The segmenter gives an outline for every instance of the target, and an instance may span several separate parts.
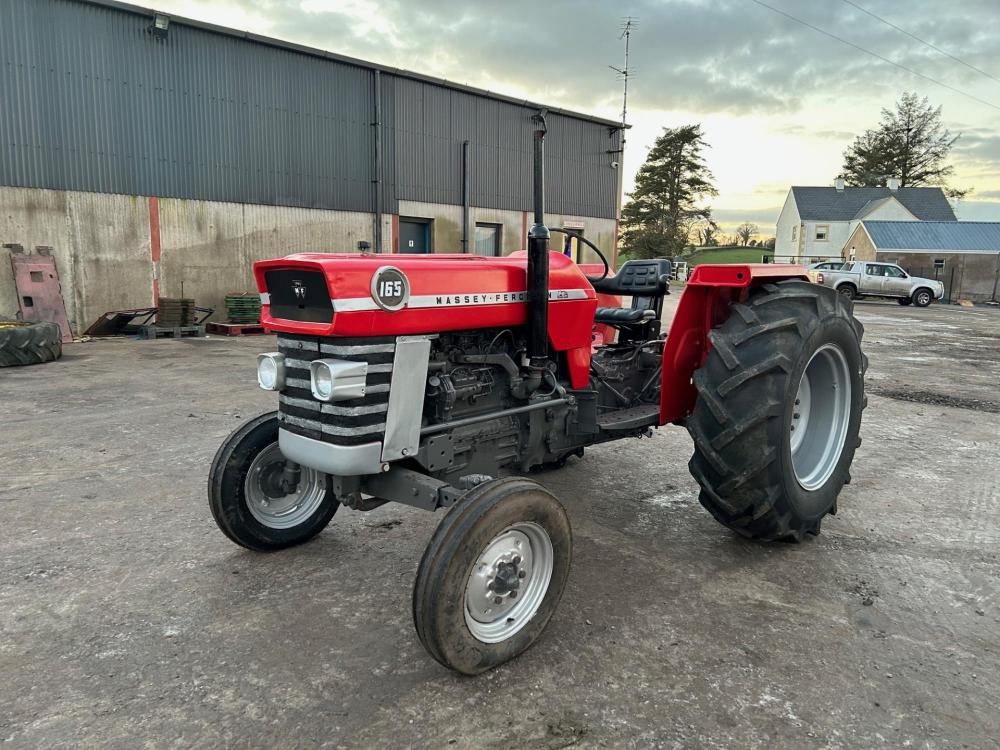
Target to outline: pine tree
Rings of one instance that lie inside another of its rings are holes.
[[[700,124],[665,129],[654,144],[636,177],[635,186],[622,213],[622,236],[624,253],[636,258],[671,257],[684,251],[695,223],[711,221],[711,207],[699,205],[705,198],[717,195],[712,176],[701,155],[706,146]]]
[[[843,176],[848,184],[854,186],[885,186],[889,177],[899,178],[902,187],[944,186],[955,168],[946,162],[950,152],[959,137],[943,126],[941,119],[941,107],[933,107],[925,96],[922,100],[913,92],[905,92],[896,103],[894,110],[883,109],[879,128],[867,130],[854,141],[844,154]],[[948,194],[960,196],[966,191],[950,190]]]

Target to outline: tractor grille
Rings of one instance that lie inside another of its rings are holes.
[[[343,338],[283,334],[278,336],[278,349],[285,356],[286,387],[279,395],[279,418],[282,428],[294,433],[333,444],[354,445],[381,440],[384,433],[395,348],[395,337]],[[368,362],[366,395],[362,398],[327,403],[315,399],[311,394],[309,364],[313,360],[323,358]]]

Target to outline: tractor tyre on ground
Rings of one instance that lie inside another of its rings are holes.
[[[413,592],[413,618],[418,637],[432,657],[443,665],[463,674],[474,675],[495,667],[521,654],[537,640],[553,615],[563,593],[571,562],[572,538],[568,516],[559,501],[538,483],[521,477],[486,481],[467,492],[446,515],[433,535],[420,562]]]
[[[897,301],[899,305],[906,306],[910,305],[912,301],[909,297],[898,297]]]
[[[916,290],[912,295],[912,300],[915,306],[920,307],[926,307],[930,305],[934,298],[932,292],[924,287]]]
[[[300,467],[299,483],[293,492],[285,493],[280,482],[286,464],[278,445],[278,420],[276,411],[252,419],[233,432],[218,449],[212,464],[208,484],[209,505],[216,523],[226,536],[237,544],[255,551],[273,551],[300,544],[314,537],[324,529],[339,507],[328,476],[307,467]]]
[[[864,327],[853,316],[853,305],[831,289],[796,279],[754,288],[745,302],[733,304],[729,318],[709,334],[713,347],[703,367],[695,372],[694,382],[699,398],[686,424],[696,446],[689,468],[701,487],[700,501],[719,522],[745,537],[766,541],[801,541],[806,534],[819,534],[822,517],[836,511],[838,494],[850,478],[849,471],[859,440],[861,415],[866,403],[863,380],[868,361],[859,348]]]
[[[57,360],[62,355],[62,333],[58,324],[47,322],[38,322],[0,321],[0,367],[37,364]]]

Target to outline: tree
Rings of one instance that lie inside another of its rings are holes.
[[[700,228],[696,230],[697,239],[699,244],[704,247],[718,246],[719,242],[718,237],[719,227],[712,219],[708,219],[706,224]]]
[[[736,236],[738,240],[744,247],[749,246],[750,240],[756,236],[759,232],[759,228],[756,225],[749,222],[745,222],[736,229]]]
[[[704,161],[702,151],[706,146],[700,124],[665,129],[655,142],[635,179],[635,188],[622,212],[622,231],[623,251],[634,258],[668,257],[682,253],[696,222],[711,222],[711,208],[699,204],[706,198],[717,195],[712,176]]]
[[[761,243],[761,247],[770,250],[774,251],[776,244],[776,237],[770,237],[765,240]]]
[[[877,128],[867,130],[854,141],[844,154],[843,176],[848,184],[854,186],[885,186],[889,177],[899,178],[901,187],[944,186],[955,168],[946,162],[950,151],[960,136],[952,133],[942,125],[940,106],[934,108],[925,96],[922,100],[914,92],[904,92],[893,110],[883,109],[881,122]],[[967,192],[952,189],[948,193],[959,198]]]

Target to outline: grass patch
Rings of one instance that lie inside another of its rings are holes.
[[[768,256],[773,259],[774,251],[768,249],[756,247],[723,247],[698,250],[687,258],[690,268],[702,264],[727,264],[760,263],[763,256]]]

